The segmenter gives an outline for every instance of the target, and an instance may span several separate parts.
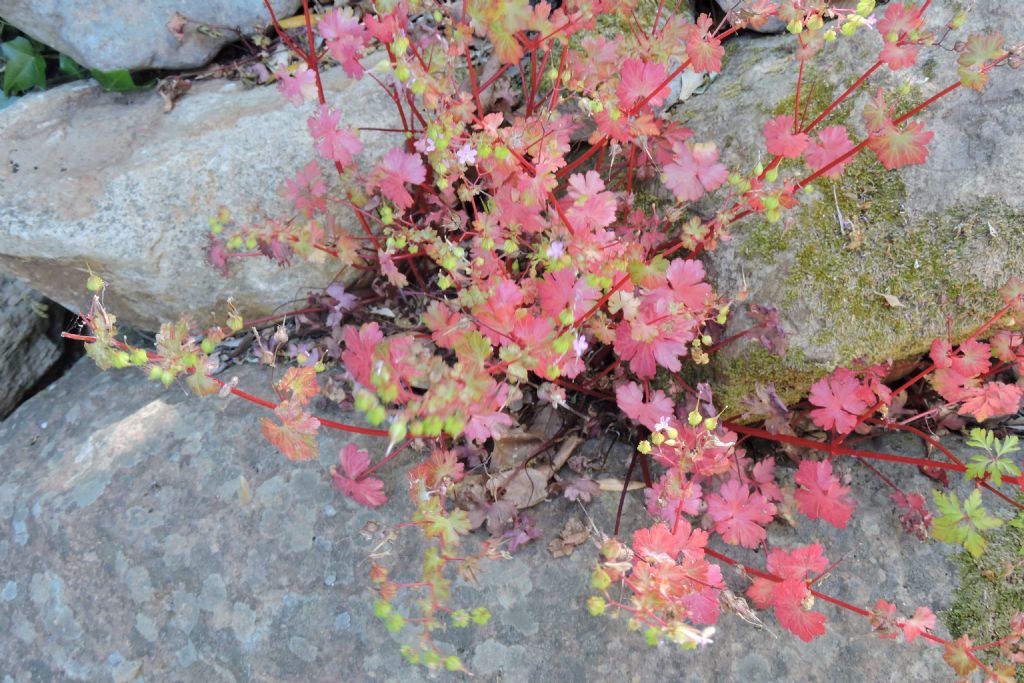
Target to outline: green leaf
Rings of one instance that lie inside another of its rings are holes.
[[[86,74],[85,70],[76,62],[70,57],[64,54],[59,55],[58,69],[62,73],[73,78],[84,78]]]
[[[937,491],[933,491],[933,498],[942,515],[934,520],[932,528],[932,536],[938,540],[961,545],[975,558],[979,558],[987,544],[981,532],[1001,526],[1004,521],[989,515],[981,503],[981,490],[976,488],[964,502],[962,511],[956,493],[943,494]]]
[[[90,74],[105,90],[113,92],[125,92],[135,90],[139,88],[133,80],[130,71],[123,69],[104,72],[96,69],[91,69]]]
[[[12,40],[0,44],[0,49],[6,59],[6,65],[3,82],[3,91],[5,95],[24,92],[35,87],[45,87],[45,61],[31,42],[22,35]]]

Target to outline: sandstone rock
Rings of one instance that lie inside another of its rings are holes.
[[[262,0],[224,0],[214,3],[197,0],[152,0],[126,3],[113,0],[81,0],[74,2],[55,0],[0,0],[0,16],[33,38],[69,56],[87,68],[105,71],[120,69],[181,69],[202,66],[212,59],[224,44],[238,39],[237,29],[243,35],[261,31],[270,24],[270,17]],[[300,0],[275,0],[271,3],[279,17],[291,16],[301,4]],[[178,13],[186,18],[181,39],[174,36],[167,26]],[[204,25],[216,30],[221,36],[197,29]]]
[[[0,428],[4,452],[0,492],[0,669],[17,681],[89,680],[256,681],[424,681],[432,677],[401,659],[398,646],[415,638],[410,632],[391,637],[372,615],[372,594],[367,588],[368,554],[383,552],[396,580],[419,575],[423,554],[403,531],[397,544],[380,546],[360,533],[368,522],[398,523],[409,515],[403,464],[388,465],[380,471],[392,501],[376,511],[361,507],[334,491],[326,468],[346,439],[335,432],[321,436],[322,462],[290,463],[260,438],[257,418],[269,412],[239,399],[195,399],[148,381],[137,371],[100,373],[87,361],[19,408]],[[459,606],[486,606],[495,616],[487,626],[436,632],[441,648],[458,655],[483,680],[627,680],[832,682],[948,680],[940,648],[921,639],[911,645],[874,638],[867,620],[819,602],[815,607],[827,615],[829,634],[808,645],[780,629],[768,613],[763,631],[724,613],[712,647],[688,653],[672,647],[650,648],[623,621],[587,616],[585,604],[597,548],[584,543],[570,557],[553,560],[545,547],[572,515],[584,519],[577,504],[560,499],[534,509],[547,539],[527,545],[509,561],[482,563],[478,586],[457,579],[452,586]],[[920,542],[902,532],[882,482],[856,466],[851,473],[859,507],[845,530],[805,519],[797,529],[772,524],[770,542],[784,548],[818,540],[840,565],[817,588],[868,609],[881,597],[896,603],[904,614],[923,604],[938,612],[952,600],[957,575],[945,545]],[[245,389],[269,397],[272,372],[256,365],[234,369]],[[619,497],[603,493],[587,509],[596,526],[610,534]],[[623,527],[627,535],[644,518],[639,491],[627,497]],[[875,445],[888,452],[920,455],[917,442],[897,436]],[[929,480],[905,469],[897,479],[909,490],[926,490]],[[735,591],[742,591],[748,580],[729,570],[722,572]],[[416,595],[403,592],[396,609],[410,615]],[[620,477],[628,454],[624,445],[611,459]],[[764,556],[721,549],[759,567]],[[380,458],[382,442],[359,441]],[[881,462],[880,469],[892,478],[898,465]],[[592,441],[590,454],[604,447]]]
[[[45,299],[14,278],[4,276],[0,272],[0,420],[7,416],[18,404],[27,391],[33,388],[61,356],[62,346],[50,338],[55,320],[59,328],[60,322],[55,310],[48,309]]]
[[[1019,134],[1024,108],[1024,71],[999,68],[983,93],[960,89],[919,116],[933,135],[926,164],[888,172],[866,151],[837,182],[819,181],[782,223],[771,225],[753,216],[731,227],[732,240],[721,243],[707,258],[715,285],[723,295],[734,296],[746,286],[750,301],[778,306],[790,350],[781,361],[745,341],[719,354],[712,369],[721,381],[716,389],[730,413],[740,408],[739,398],[757,383],[774,382],[787,400],[799,397],[818,376],[860,357],[872,362],[913,358],[927,350],[933,338],[946,336],[949,317],[954,337],[961,340],[1002,306],[996,290],[1012,275],[1024,275],[1024,194],[1024,141]],[[752,169],[764,147],[763,126],[768,119],[793,110],[796,72],[793,37],[740,37],[729,43],[727,63],[709,91],[676,110],[698,139],[719,141],[727,164]],[[877,31],[867,30],[832,44],[808,64],[802,102],[809,101],[810,117],[815,116],[874,62],[882,43]],[[879,83],[889,87],[905,82],[910,92],[896,103],[901,112],[957,80],[955,54],[941,49],[923,50],[917,68],[894,73],[882,67],[864,92],[821,124],[845,123],[856,137],[864,134],[860,111]],[[955,41],[981,29],[1016,31],[1007,42],[1020,41],[1024,7],[982,0]],[[928,26],[941,28],[953,10],[935,5],[928,13]],[[744,329],[750,321],[738,314],[729,325],[729,333]],[[805,173],[791,164],[783,165],[781,177]]]
[[[314,106],[292,107],[273,86],[248,89],[234,82],[205,82],[197,84],[165,115],[162,101],[154,92],[108,94],[92,83],[77,83],[27,97],[0,113],[0,193],[5,199],[0,208],[0,266],[71,310],[82,310],[89,298],[84,286],[87,265],[111,284],[107,304],[121,321],[149,330],[185,311],[194,311],[202,322],[214,311],[223,321],[226,298],[233,296],[246,317],[268,313],[311,288],[323,286],[342,269],[338,263],[281,269],[264,259],[232,259],[233,276],[227,280],[206,262],[208,220],[224,204],[243,222],[264,214],[285,219],[293,213],[276,191],[282,183],[315,156],[305,121]],[[325,73],[328,96],[350,125],[385,127],[397,125],[393,103],[373,80],[348,81],[339,68]],[[364,131],[361,165],[368,168],[398,141],[393,134]],[[359,230],[354,215],[344,209],[339,224]]]

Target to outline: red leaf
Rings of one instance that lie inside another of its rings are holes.
[[[329,52],[341,65],[345,71],[351,78],[360,79],[364,73],[359,60],[362,56],[362,51],[369,42],[369,36],[365,28],[353,14],[350,8],[344,10],[336,9],[323,15],[317,26],[317,30],[326,42]]]
[[[361,504],[371,507],[377,507],[386,502],[387,497],[383,490],[383,481],[372,477],[360,479],[361,475],[369,468],[369,455],[367,451],[359,448],[354,444],[349,443],[339,453],[339,466],[332,466],[331,473],[336,487],[343,493]]]
[[[851,488],[842,486],[833,472],[831,463],[827,461],[815,462],[804,459],[800,464],[795,480],[800,487],[795,494],[798,510],[812,519],[823,519],[839,529],[845,527],[855,507],[855,502],[848,497]]]
[[[680,201],[696,201],[707,191],[715,190],[724,183],[728,174],[727,168],[722,164],[718,163],[719,153],[714,143],[703,143],[691,144],[680,141],[673,145],[674,160],[664,166],[663,181],[666,187],[671,190]]]
[[[957,412],[962,415],[970,415],[980,422],[993,416],[1010,414],[1018,411],[1024,392],[1016,385],[993,381],[985,384],[980,387],[966,389],[964,393],[965,401]]]
[[[711,17],[702,13],[697,20],[695,28],[691,29],[686,41],[686,49],[694,72],[719,72],[721,68],[721,61],[725,51],[719,39],[708,32],[713,24]]]
[[[289,459],[295,461],[315,460],[319,455],[319,451],[316,436],[320,423],[315,417],[303,411],[300,405],[284,400],[274,411],[283,424],[279,425],[267,418],[261,418],[262,431],[265,437]]]
[[[775,591],[775,614],[779,624],[799,637],[803,641],[808,642],[825,633],[824,625],[827,619],[823,614],[805,609],[803,605],[804,601],[809,595],[807,585],[802,581],[789,579],[780,583]]]
[[[664,66],[658,62],[650,63],[634,58],[628,58],[622,64],[620,74],[620,81],[616,92],[622,109],[631,110],[639,101],[648,97],[659,86],[664,82],[667,74]],[[661,105],[670,93],[670,88],[666,86],[659,89],[646,105],[655,108]]]
[[[660,390],[655,391],[649,403],[644,401],[643,389],[634,381],[627,384],[621,384],[616,389],[616,398],[619,407],[629,418],[643,425],[649,429],[654,430],[657,423],[665,417],[670,417],[674,415],[674,402]]]
[[[819,408],[811,411],[810,416],[815,424],[824,429],[833,429],[841,435],[852,431],[860,414],[868,407],[864,400],[857,393],[861,386],[860,382],[850,372],[842,373],[837,372],[812,384],[808,401]]]
[[[805,154],[805,159],[809,168],[813,171],[817,171],[827,166],[834,160],[844,155],[854,148],[854,144],[849,139],[846,128],[842,126],[829,126],[821,130],[816,141],[809,142]],[[833,166],[822,175],[829,178],[838,178],[842,173],[844,168],[852,159],[852,157]]]
[[[291,367],[286,372],[282,379],[274,385],[279,393],[290,392],[290,401],[300,406],[306,406],[312,398],[319,394],[320,389],[316,377],[316,370],[312,367]]]
[[[798,158],[808,146],[808,136],[801,132],[793,133],[794,121],[792,115],[781,115],[765,123],[764,133],[767,145],[767,151],[771,154],[788,158]]]
[[[738,544],[748,548],[756,548],[766,537],[764,526],[772,521],[776,507],[760,494],[751,494],[749,487],[737,479],[733,479],[721,486],[718,493],[707,496],[708,512],[715,523],[715,531],[719,533],[725,542],[733,545]]]
[[[922,164],[926,161],[928,154],[927,145],[933,137],[933,132],[924,130],[924,124],[920,122],[909,123],[903,131],[890,123],[885,126],[878,132],[871,135],[868,139],[868,145],[876,154],[879,160],[885,168],[890,170],[913,164]]]
[[[936,623],[936,616],[927,606],[920,606],[915,611],[913,617],[903,622],[901,626],[904,632],[907,642],[911,642],[919,635],[935,627]]]
[[[400,148],[393,148],[385,155],[380,164],[376,176],[376,185],[380,187],[382,193],[398,207],[404,209],[412,205],[413,199],[405,187],[405,183],[417,184],[423,183],[426,177],[426,169],[421,160],[419,155],[407,153]]]

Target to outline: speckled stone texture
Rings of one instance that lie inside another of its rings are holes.
[[[407,512],[401,465],[382,472],[393,501],[379,511],[360,507],[333,491],[327,468],[345,439],[336,433],[322,437],[323,461],[298,464],[286,461],[261,439],[257,419],[267,411],[237,399],[193,399],[178,389],[166,391],[132,371],[101,373],[85,361],[0,424],[3,463],[0,484],[0,681],[411,681],[428,680],[427,671],[406,665],[397,652],[402,636],[390,636],[372,615],[366,574],[375,544],[359,534],[368,521],[399,522]],[[764,631],[724,614],[714,645],[697,652],[648,647],[620,621],[589,617],[584,606],[596,547],[583,545],[568,559],[552,560],[545,546],[572,514],[587,522],[581,508],[562,499],[534,508],[546,541],[527,546],[510,561],[485,564],[478,586],[455,582],[457,603],[487,606],[495,616],[487,626],[436,633],[438,642],[461,657],[482,681],[832,681],[951,681],[937,647],[919,642],[911,645],[874,639],[866,620],[819,603],[829,620],[829,634],[806,646],[764,614]],[[832,561],[843,560],[820,589],[866,608],[885,597],[907,614],[922,603],[941,610],[955,589],[955,573],[944,547],[905,536],[881,484],[853,461],[840,463],[851,471],[859,507],[845,532],[803,518],[797,530],[772,525],[771,541],[782,546],[820,540]],[[420,561],[404,534],[382,561],[394,565],[396,577],[416,575]],[[249,366],[235,371],[246,389],[269,397],[272,370]],[[617,496],[603,493],[587,510],[599,528],[611,530]],[[642,519],[638,492],[628,497],[623,528],[632,529]],[[918,454],[918,444],[898,437],[879,444],[886,450]],[[925,491],[928,483],[914,472],[903,479],[909,490]],[[744,578],[726,570],[726,581],[741,591]],[[749,553],[743,558],[760,567],[761,560]],[[363,441],[376,455],[380,442]],[[398,608],[408,610],[412,602],[402,597]],[[622,470],[621,452],[611,465]]]

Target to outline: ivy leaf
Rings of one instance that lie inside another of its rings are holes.
[[[124,92],[136,90],[140,87],[135,84],[129,71],[124,69],[109,71],[101,71],[93,68],[90,72],[91,76],[99,83],[104,90],[112,92]]]
[[[35,46],[26,37],[20,36],[12,40],[2,43],[0,47],[6,60],[3,83],[3,91],[6,96],[12,93],[21,93],[36,87],[45,87],[45,62]]]
[[[70,57],[64,54],[60,54],[59,57],[58,68],[61,73],[73,78],[85,78],[85,70],[76,62]]]

